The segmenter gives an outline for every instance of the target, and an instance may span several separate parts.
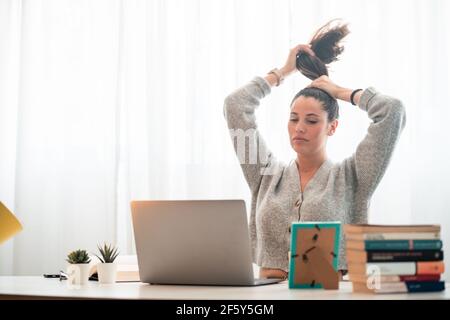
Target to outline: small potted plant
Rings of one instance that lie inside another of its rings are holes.
[[[105,243],[102,247],[98,245],[98,249],[101,255],[96,255],[100,262],[97,266],[98,279],[100,283],[115,283],[117,275],[117,264],[114,262],[119,254],[117,247],[112,246]]]
[[[74,280],[74,284],[79,285],[83,285],[88,283],[90,270],[90,266],[89,264],[91,260],[86,250],[77,250],[69,253],[66,260],[70,265],[67,273],[72,276]]]

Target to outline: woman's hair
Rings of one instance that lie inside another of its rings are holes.
[[[309,79],[314,80],[323,75],[328,75],[328,70],[327,65],[337,60],[339,55],[343,52],[344,48],[340,43],[343,38],[349,34],[347,24],[340,23],[340,20],[331,20],[317,31],[310,42],[311,49],[316,55],[312,56],[302,50],[297,56],[296,65],[298,70]],[[299,96],[312,97],[320,101],[323,105],[324,109],[328,114],[328,120],[331,121],[339,117],[339,107],[337,101],[326,92],[320,89],[312,87],[308,87],[297,93],[291,103],[291,105]]]
[[[321,89],[312,87],[306,87],[297,93],[291,102],[291,106],[297,98],[301,96],[314,98],[322,103],[324,109],[327,113],[328,117],[327,117],[329,122],[339,118],[339,107],[336,99],[335,99],[325,91]]]

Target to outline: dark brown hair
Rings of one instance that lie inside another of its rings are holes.
[[[343,24],[340,20],[335,19],[330,21],[319,29],[315,34],[309,44],[311,45],[311,50],[315,52],[315,56],[312,56],[301,50],[297,56],[296,65],[298,70],[309,79],[314,80],[323,75],[328,75],[327,65],[337,60],[339,55],[343,52],[344,48],[340,43],[343,38],[349,34],[349,32],[347,24]]]
[[[339,55],[343,52],[344,48],[340,43],[343,38],[349,34],[348,26],[337,19],[330,21],[319,29],[315,34],[310,42],[311,49],[316,55],[312,56],[307,53],[302,51],[297,55],[296,64],[297,69],[305,76],[313,81],[323,75],[328,75],[328,69],[327,65],[337,60]],[[312,97],[321,102],[328,115],[328,120],[331,121],[339,117],[339,108],[337,100],[321,89],[310,87],[304,89],[297,93],[291,103],[291,106],[296,99],[300,96]]]

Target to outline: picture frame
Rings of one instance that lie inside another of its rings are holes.
[[[289,257],[289,288],[296,289],[338,289],[339,283],[338,265],[341,229],[341,222],[334,221],[328,222],[293,222],[291,228],[291,241]]]

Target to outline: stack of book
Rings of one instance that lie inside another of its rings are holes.
[[[350,225],[344,225],[349,280],[352,282],[354,292],[386,293],[433,292],[445,290],[445,282],[441,280],[441,275],[444,271],[442,244],[439,225],[410,225],[398,226],[376,225]]]

